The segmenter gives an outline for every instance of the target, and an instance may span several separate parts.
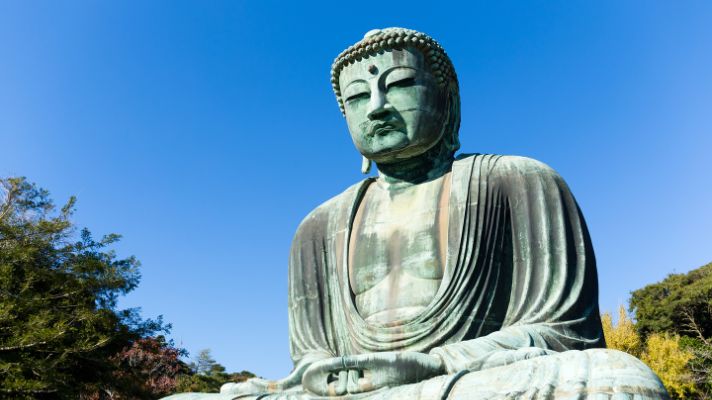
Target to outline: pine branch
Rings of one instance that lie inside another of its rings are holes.
[[[687,331],[696,335],[705,345],[710,346],[711,344],[709,340],[703,335],[702,331],[699,326],[694,317],[693,313],[686,307],[682,309],[682,313],[685,318],[688,321],[682,325]]]
[[[66,331],[61,331],[48,340],[19,345],[13,346],[8,346],[0,347],[0,352],[7,352],[14,351],[23,350],[34,347],[45,345],[51,342],[66,333]]]

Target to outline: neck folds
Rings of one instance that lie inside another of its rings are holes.
[[[382,164],[377,164],[379,172],[379,181],[388,188],[397,189],[432,180],[440,177],[450,170],[454,157],[446,147],[443,140],[421,155],[392,163]]]

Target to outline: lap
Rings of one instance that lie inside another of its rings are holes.
[[[569,351],[518,362],[504,366],[466,374],[454,384],[447,398],[455,400],[486,399],[619,399],[667,399],[668,395],[659,379],[643,362],[623,352],[605,349],[593,349],[584,351]]]
[[[648,400],[669,399],[667,393],[657,376],[641,361],[623,352],[605,349],[593,349],[584,351],[571,351],[543,356],[489,369],[437,377],[417,384],[408,385],[373,394],[369,399],[430,399],[472,400],[517,399],[615,399]]]
[[[623,352],[605,349],[592,349],[584,351],[571,351],[542,356],[480,371],[462,371],[455,374],[439,376],[418,383],[366,393],[338,397],[343,400],[400,400],[439,400],[443,399],[460,400],[478,400],[523,399],[527,400],[550,399],[615,399],[648,400],[669,398],[662,384],[655,374],[641,361]],[[239,397],[239,399],[308,400],[337,399],[310,395],[302,391],[294,391],[255,397]],[[204,397],[171,397],[170,400],[223,400],[220,394],[203,394]]]

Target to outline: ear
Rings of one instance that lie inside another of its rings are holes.
[[[448,149],[453,155],[460,147],[459,137],[460,117],[460,100],[457,87],[453,87],[452,85],[448,85],[447,107],[446,108],[448,114],[444,126],[445,131],[444,136],[445,143]]]
[[[362,162],[361,171],[363,174],[367,174],[370,172],[372,164],[371,160],[367,158],[364,156],[362,156]]]

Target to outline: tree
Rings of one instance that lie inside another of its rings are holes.
[[[685,274],[671,274],[661,282],[649,285],[632,293],[630,304],[631,311],[635,313],[637,330],[644,336],[656,332],[669,332],[692,337],[705,341],[712,336],[712,262]]]
[[[221,373],[225,371],[224,367],[216,362],[212,357],[210,349],[202,349],[196,357],[195,362],[190,364],[193,371],[198,374],[207,375]]]
[[[639,358],[643,350],[643,344],[634,324],[623,306],[619,307],[618,323],[614,325],[611,313],[604,313],[601,317],[604,335],[608,348],[616,349],[625,352]]]
[[[189,364],[192,374],[180,376],[176,388],[176,392],[219,392],[220,387],[224,384],[230,382],[241,382],[256,376],[250,372],[244,371],[237,373],[226,373],[225,367],[215,361],[212,357],[209,349],[204,349],[199,352],[194,361]]]
[[[694,354],[681,346],[681,338],[679,335],[666,333],[654,333],[649,335],[646,341],[646,349],[641,358],[660,378],[668,391],[673,398],[683,399],[690,398],[697,390],[689,364],[694,358]]]
[[[663,352],[676,346],[682,351],[692,354],[687,366],[686,382],[694,383],[694,393],[697,398],[712,398],[712,262],[685,274],[671,274],[662,281],[632,292],[630,308],[636,315],[636,328],[643,337],[653,337],[658,334],[655,340],[659,341],[659,350]],[[659,362],[670,361],[666,355]],[[677,342],[664,344],[664,340]],[[689,388],[681,389],[690,392]],[[670,378],[663,378],[669,382]]]
[[[0,310],[0,396],[16,399],[67,398],[75,399],[114,386],[118,363],[111,361],[112,357],[137,340],[168,329],[160,320],[142,320],[135,309],[117,310],[117,299],[135,288],[139,281],[139,263],[134,257],[120,258],[108,248],[121,237],[112,233],[96,241],[87,229],[78,232],[70,220],[75,204],[74,196],[57,212],[48,192],[22,178],[0,178]]]
[[[614,323],[610,313],[602,314],[602,326],[608,348],[620,350],[639,358],[649,366],[661,379],[664,385],[673,398],[680,399],[686,399],[699,392],[695,377],[696,376],[691,364],[695,359],[695,354],[683,344],[684,338],[675,334],[668,334],[652,333],[647,338],[643,339],[636,329],[636,325],[630,317],[622,305],[619,309],[618,322]]]
[[[111,361],[115,368],[113,385],[105,387],[101,392],[96,392],[93,397],[97,399],[101,398],[102,391],[110,395],[106,397],[120,399],[154,399],[166,396],[174,392],[180,377],[185,374],[189,374],[190,370],[187,364],[180,360],[181,355],[185,355],[185,351],[175,347],[162,336],[140,338],[112,357]]]
[[[694,337],[682,336],[680,339],[680,346],[684,349],[688,351],[693,355],[693,359],[689,363],[689,369],[691,373],[691,380],[695,385],[698,398],[703,399],[708,399],[712,398],[712,347],[709,342],[704,341]]]

